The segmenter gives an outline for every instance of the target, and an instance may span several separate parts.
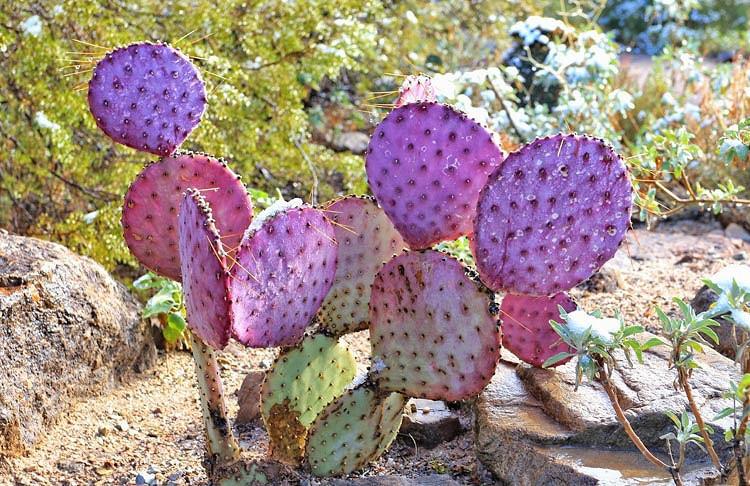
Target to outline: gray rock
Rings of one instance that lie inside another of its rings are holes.
[[[0,354],[2,361],[0,368],[0,458],[21,455],[44,436],[44,430],[78,400],[107,390],[129,372],[142,370],[154,363],[156,354],[151,327],[140,319],[140,304],[99,265],[89,259],[75,255],[60,244],[0,233]]]
[[[625,287],[624,279],[618,267],[621,264],[615,260],[610,260],[588,279],[578,286],[580,289],[595,293],[612,292]]]
[[[552,370],[533,368],[523,365],[515,367],[502,361],[490,384],[476,401],[476,446],[478,459],[502,481],[517,485],[555,485],[634,484],[639,480],[654,484],[670,484],[668,473],[655,468],[641,457],[618,422],[606,394],[598,384],[585,383],[574,392],[575,374],[573,362]],[[659,347],[644,353],[644,363],[630,368],[624,358],[618,361],[619,368],[613,373],[613,381],[621,398],[621,404],[634,429],[646,445],[659,455],[665,456],[665,442],[658,437],[672,430],[672,425],[665,412],[687,410],[687,404],[683,393],[674,389],[674,371],[669,369],[667,348]],[[732,361],[708,348],[699,359],[701,368],[694,371],[691,381],[696,399],[705,419],[709,420],[730,402],[719,397],[730,379],[738,379],[739,373]],[[710,469],[705,455],[696,448],[688,448],[688,483],[698,484],[696,477]],[[731,419],[726,418],[712,424],[715,430],[714,440],[716,449],[723,461],[729,462],[732,450],[721,435],[731,424]]]
[[[746,230],[750,232],[750,212],[747,207],[741,206],[736,206],[734,207],[725,207],[718,216],[719,221],[724,225],[728,226],[733,223],[737,224]]]
[[[451,440],[462,432],[462,427],[458,415],[449,409],[444,402],[424,399],[410,399],[407,405],[400,431],[403,436],[408,436],[414,439],[416,443],[426,448],[433,448],[440,444]],[[410,442],[412,439],[404,438]]]
[[[238,406],[239,406],[236,423],[242,425],[252,422],[260,416],[260,391],[265,375],[264,371],[258,370],[253,370],[245,377],[238,392]]]
[[[728,238],[741,240],[745,242],[750,243],[750,233],[741,226],[735,223],[730,223],[725,229],[725,234]]]
[[[348,151],[357,154],[363,154],[367,149],[369,142],[369,137],[367,134],[360,132],[344,132],[333,135],[331,142],[331,147],[337,151]]]
[[[733,360],[735,356],[736,343],[741,343],[747,341],[750,337],[748,333],[733,325],[733,323],[721,318],[714,319],[720,325],[713,328],[719,338],[719,345],[710,340],[706,340],[716,351]],[[691,306],[699,313],[708,310],[711,305],[717,301],[718,295],[706,286],[703,286],[697,293],[691,302]]]

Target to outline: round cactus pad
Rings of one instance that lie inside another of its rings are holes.
[[[470,233],[478,195],[488,176],[504,160],[501,151],[488,131],[462,113],[448,106],[435,103],[413,103],[394,109],[376,128],[371,138],[366,157],[366,168],[369,185],[379,203],[412,249],[423,249],[443,240],[450,240]]]
[[[422,102],[436,102],[436,96],[435,90],[432,84],[431,78],[425,75],[411,75],[406,77],[399,90],[399,95],[394,106],[399,107],[408,104]]]
[[[491,175],[479,198],[472,242],[477,267],[483,282],[494,290],[533,295],[549,295],[570,289],[588,278],[614,255],[629,227],[632,201],[632,186],[622,159],[612,148],[601,140],[578,135],[557,135],[536,140],[507,157],[506,161]]]
[[[99,127],[114,141],[135,149],[162,156],[171,154],[198,124],[206,106],[205,86],[198,71],[188,58],[175,49],[165,44],[137,43],[111,51],[96,65],[89,84],[88,97],[89,108]]]
[[[551,297],[508,294],[503,299],[500,312],[502,323],[503,346],[525,362],[539,368],[549,358],[561,352],[571,352],[571,348],[565,344],[551,326],[549,321],[563,322],[559,312],[558,306],[562,306],[566,312],[572,312],[577,307],[573,300],[564,293],[560,293]],[[554,364],[556,366],[563,364],[568,360],[564,360]]]
[[[334,225],[335,238],[339,244],[337,268],[334,283],[319,312],[319,323],[336,335],[366,329],[369,324],[369,306],[371,286],[375,275],[380,269],[383,263],[406,248],[405,242],[382,210],[371,198],[349,196],[334,201],[324,207],[324,211]]]
[[[266,377],[261,390],[261,412],[270,439],[272,456],[280,461],[299,465],[304,455],[308,429],[324,407],[344,392],[346,388],[356,375],[356,365],[353,355],[335,338],[320,334],[314,334],[304,338],[300,344],[281,353]]]
[[[311,430],[307,446],[308,459],[313,473],[318,476],[326,476],[338,474],[347,474],[360,468],[381,455],[390,445],[395,438],[401,425],[403,410],[406,404],[406,398],[401,394],[380,391],[368,383],[365,383],[347,392],[329,405],[325,409],[316,420]]]
[[[204,343],[216,349],[222,349],[228,342],[231,318],[230,299],[228,288],[229,273],[227,270],[225,254],[221,247],[221,241],[213,220],[210,206],[198,191],[190,189],[184,197],[180,209],[179,224],[179,250],[182,268],[184,297],[189,327]]]
[[[237,261],[232,268],[233,277],[230,285],[234,299],[233,304],[235,319],[232,330],[237,340],[248,346],[257,347],[290,346],[300,341],[323,301],[334,281],[337,247],[332,226],[322,212],[307,206],[297,206],[277,211],[272,207],[269,213],[259,215],[246,232],[236,256]]]
[[[372,352],[372,372],[381,388],[414,397],[454,401],[465,399],[481,391],[493,375],[500,350],[500,334],[497,320],[490,310],[493,298],[484,287],[467,276],[465,268],[456,260],[438,251],[407,252],[386,263],[374,279],[370,308]]]
[[[181,277],[177,227],[178,215],[183,193],[189,188],[197,189],[210,204],[225,248],[234,248],[238,246],[245,230],[252,220],[252,204],[245,187],[237,175],[232,172],[223,161],[203,154],[184,153],[171,157],[166,157],[145,167],[130,187],[125,197],[122,218],[122,225],[126,242],[133,255],[146,267],[162,275],[179,281]]]

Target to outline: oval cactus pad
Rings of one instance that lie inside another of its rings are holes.
[[[401,394],[380,391],[367,382],[349,391],[326,407],[313,424],[307,446],[308,459],[313,473],[318,476],[325,476],[350,473],[362,467],[382,454],[390,445],[395,438],[401,425],[403,410],[406,404],[406,398]]]
[[[365,329],[369,326],[369,306],[371,287],[375,275],[380,269],[383,263],[406,248],[405,242],[380,207],[370,198],[347,196],[324,206],[324,211],[329,219],[334,223],[335,238],[339,244],[336,274],[334,283],[319,312],[319,321],[323,327],[337,335]]]
[[[181,277],[177,227],[178,215],[183,193],[189,188],[198,189],[210,204],[225,248],[234,248],[238,246],[245,230],[252,220],[252,204],[245,187],[237,175],[229,169],[224,161],[202,154],[183,153],[172,157],[166,157],[145,167],[130,187],[125,197],[121,223],[127,245],[135,257],[146,267],[162,275],[179,281]]]
[[[431,78],[425,75],[411,75],[406,77],[399,90],[399,94],[394,107],[400,107],[407,104],[422,102],[436,102],[436,95]]]
[[[171,154],[199,123],[206,106],[206,94],[204,84],[197,69],[186,56],[168,45],[143,42],[119,48],[107,54],[95,67],[88,91],[89,108],[99,127],[114,141],[135,149],[162,156]]]
[[[379,203],[412,249],[423,249],[443,240],[453,239],[471,233],[477,198],[489,175],[503,160],[502,152],[488,131],[462,113],[448,106],[435,103],[415,103],[394,109],[376,128],[371,138],[366,157],[366,168],[369,185]]]
[[[305,206],[287,206],[278,211],[273,206],[265,216],[261,213],[245,235],[236,256],[236,262],[232,268],[233,279],[230,286],[234,297],[233,304],[235,319],[233,326],[234,336],[245,345],[255,347],[291,346],[300,341],[333,283],[336,269],[336,257],[337,247],[332,226],[321,211]]]
[[[356,363],[352,354],[334,338],[319,333],[304,338],[300,344],[281,353],[266,377],[261,390],[261,413],[269,435],[272,457],[286,463],[299,464],[303,458],[308,430],[319,413],[333,400],[343,393],[356,374]]]
[[[438,251],[427,250],[405,253],[386,263],[375,278],[371,297],[370,312],[372,351],[372,372],[380,387],[386,390],[400,392],[408,396],[452,401],[465,399],[481,391],[493,375],[500,350],[500,335],[497,320],[490,310],[493,298],[485,288],[467,276],[465,268],[456,260]]]
[[[500,312],[502,323],[503,346],[525,362],[539,368],[549,358],[561,352],[573,352],[569,346],[564,343],[560,337],[550,325],[550,320],[562,322],[559,311],[558,306],[562,306],[566,312],[572,312],[577,307],[573,300],[563,292],[551,297],[508,294],[503,299]],[[569,360],[564,360],[555,364],[555,366],[563,364]]]
[[[228,288],[229,274],[227,270],[225,254],[221,247],[221,241],[213,220],[210,206],[198,191],[189,189],[181,204],[179,222],[179,249],[183,280],[183,290],[189,328],[205,343],[216,349],[222,349],[228,342],[230,326],[230,301]]]
[[[494,290],[534,295],[549,295],[570,289],[588,278],[615,254],[629,227],[632,201],[632,186],[625,166],[619,155],[602,140],[576,135],[557,135],[536,140],[507,157],[506,162],[491,175],[479,198],[472,244],[478,270],[484,283]]]

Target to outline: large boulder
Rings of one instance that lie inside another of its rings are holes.
[[[128,372],[140,371],[154,362],[156,355],[151,326],[142,321],[138,302],[98,264],[91,260],[74,254],[61,245],[35,239],[11,235],[0,229],[0,459],[23,454],[44,436],[44,430],[79,399],[104,391],[116,383]]]
[[[505,361],[500,363],[493,379],[477,401],[476,447],[479,459],[501,480],[515,485],[624,484],[631,480],[652,484],[669,483],[669,474],[654,467],[640,456],[618,422],[606,394],[598,383],[584,383],[575,391],[575,362],[570,362],[553,370],[540,369]],[[668,368],[668,348],[656,347],[644,353],[644,363],[631,367],[621,355],[613,379],[622,406],[633,427],[646,445],[662,457],[666,457],[665,442],[659,437],[673,430],[667,411],[679,413],[688,409],[684,393],[674,389],[675,371]],[[691,380],[695,398],[704,418],[710,420],[731,402],[720,397],[731,379],[736,380],[740,374],[732,361],[708,348],[698,359],[702,368],[694,370]],[[710,469],[706,455],[696,447],[690,446],[687,452],[689,463],[688,483],[699,484],[698,478]],[[729,417],[713,423],[715,446],[724,463],[731,463],[731,448],[723,438],[723,432],[732,425]]]

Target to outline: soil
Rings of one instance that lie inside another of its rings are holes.
[[[201,485],[207,482],[201,465],[203,436],[192,361],[189,352],[173,351],[160,354],[156,366],[149,372],[133,376],[122,386],[110,393],[83,401],[46,433],[41,443],[29,456],[11,460],[0,472],[0,485],[136,484],[137,473],[154,474],[158,484],[183,485]],[[750,244],[725,238],[719,225],[687,221],[662,225],[654,231],[636,230],[629,235],[627,245],[610,264],[616,285],[605,291],[584,286],[573,291],[574,296],[586,310],[601,309],[606,315],[619,309],[627,319],[652,328],[658,323],[653,311],[654,304],[671,309],[671,297],[691,298],[702,285],[701,279],[727,264],[750,258]],[[451,441],[431,450],[416,448],[410,437],[400,437],[386,455],[354,476],[391,474],[413,477],[446,472],[462,484],[494,484],[492,477],[479,465],[474,453],[471,407],[465,403],[459,412],[467,431]],[[237,414],[235,394],[247,371],[269,367],[276,353],[270,350],[247,350],[233,343],[220,355],[231,418]],[[267,450],[267,437],[260,424],[254,423],[240,430],[241,443],[250,457],[263,457]],[[363,366],[369,351],[367,331],[345,337],[347,342]],[[301,484],[326,484],[304,473],[300,473]]]

